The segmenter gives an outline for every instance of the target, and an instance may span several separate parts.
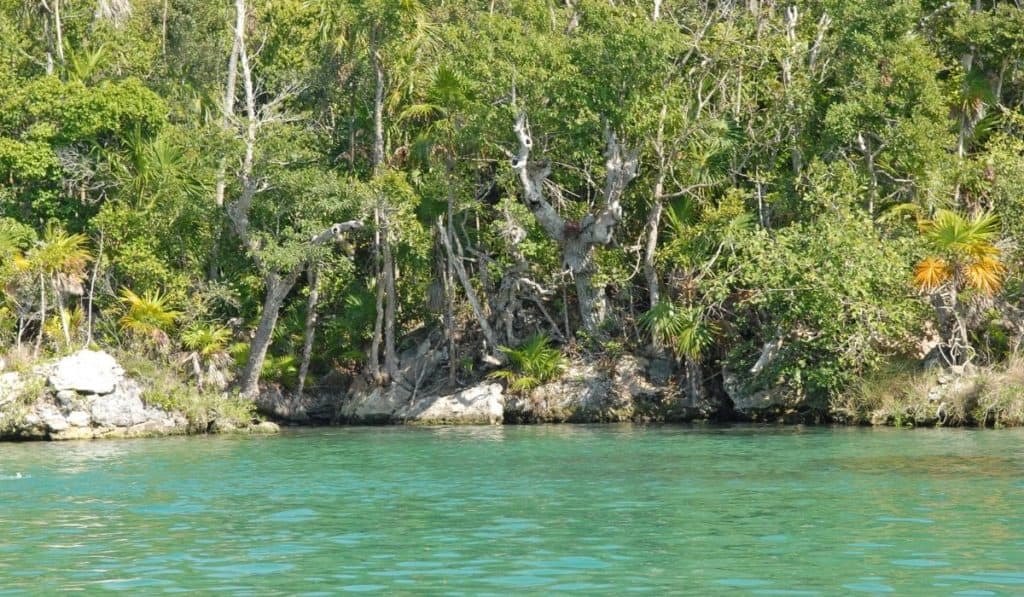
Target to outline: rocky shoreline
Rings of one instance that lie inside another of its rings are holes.
[[[719,397],[692,400],[680,387],[667,360],[623,354],[612,362],[572,362],[561,377],[525,392],[509,392],[503,384],[487,379],[450,392],[423,391],[402,375],[386,388],[373,386],[361,378],[355,379],[350,386],[323,390],[299,398],[277,386],[266,386],[257,399],[258,411],[269,418],[287,424],[409,425],[583,423],[654,422],[685,422],[708,419],[737,420],[784,420],[787,413],[802,421],[807,418],[781,396],[755,395],[728,403],[728,411],[724,412]]]
[[[83,350],[53,362],[36,366],[29,371],[0,373],[0,440],[64,440],[149,437],[187,434],[196,432],[185,414],[146,402],[142,384],[126,375],[124,370],[112,356],[102,351]],[[241,425],[214,421],[213,429],[203,431],[231,431],[274,433],[279,429],[276,424],[269,422],[251,422]]]
[[[276,433],[283,425],[486,425],[557,423],[678,423],[702,420],[795,423],[844,422],[854,424],[894,425],[1001,424],[996,421],[952,420],[946,413],[967,410],[974,389],[987,387],[975,371],[975,376],[940,374],[922,400],[894,406],[889,404],[857,419],[810,409],[799,397],[784,391],[743,393],[736,383],[724,383],[728,394],[694,400],[674,376],[671,361],[628,354],[596,361],[573,361],[559,378],[522,392],[511,392],[501,383],[487,379],[443,392],[445,385],[419,386],[411,372],[422,370],[437,360],[428,350],[406,355],[404,372],[387,387],[374,386],[361,377],[334,385],[324,384],[315,392],[298,397],[275,385],[266,385],[251,406],[269,422],[256,419],[239,420],[211,413],[199,423],[160,401],[146,398],[160,393],[160,388],[149,388],[131,378],[111,355],[100,351],[83,350],[52,362],[36,366],[29,371],[0,373],[0,440],[62,440],[147,437],[204,433]],[[1008,385],[999,377],[997,385]]]

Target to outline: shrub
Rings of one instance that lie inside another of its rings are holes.
[[[500,347],[501,352],[509,358],[511,367],[493,372],[487,377],[505,380],[512,392],[526,392],[546,382],[556,378],[566,369],[567,361],[559,349],[550,346],[550,340],[546,335],[539,333],[533,335],[517,348]]]

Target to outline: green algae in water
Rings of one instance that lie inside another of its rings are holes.
[[[70,589],[140,593],[211,591],[274,593],[618,594],[636,592],[706,595],[961,594],[1019,594],[1024,588],[1024,431],[662,427],[622,426],[458,427],[305,430],[276,437],[173,438],[135,441],[0,445],[0,594],[38,594]]]

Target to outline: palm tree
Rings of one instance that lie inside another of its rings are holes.
[[[119,299],[126,309],[119,321],[121,331],[150,345],[159,348],[166,347],[169,343],[170,339],[167,333],[181,313],[170,308],[168,297],[157,292],[147,292],[141,297],[129,289],[123,288]]]
[[[650,308],[640,319],[641,326],[650,333],[657,346],[670,346],[678,357],[698,362],[714,341],[715,327],[708,319],[704,309],[700,306],[678,307],[669,301],[663,300]]]
[[[226,327],[216,324],[199,325],[191,327],[181,334],[182,345],[190,352],[183,355],[181,363],[191,365],[192,373],[196,376],[198,388],[202,389],[206,381],[216,376],[223,378],[219,370],[230,362],[230,356],[228,352],[228,343],[231,338],[231,331]]]
[[[971,218],[955,211],[939,210],[933,219],[922,224],[923,234],[932,254],[917,263],[914,273],[914,285],[920,290],[929,294],[940,324],[940,332],[950,365],[960,365],[969,361],[972,355],[963,308],[969,301],[961,300],[963,292],[971,293],[969,298],[992,296],[1000,290],[1006,269],[999,256],[1000,251],[995,244],[999,234],[999,218],[992,213],[981,213]]]
[[[61,227],[50,222],[47,226],[42,239],[26,252],[20,266],[22,270],[38,280],[40,303],[39,309],[40,319],[40,332],[36,340],[34,354],[38,357],[46,321],[47,308],[47,292],[51,289],[56,299],[61,319],[61,326],[66,344],[70,345],[69,315],[65,305],[65,298],[70,295],[79,297],[83,293],[82,282],[86,276],[86,267],[93,257],[87,247],[88,238],[81,234],[69,234]]]

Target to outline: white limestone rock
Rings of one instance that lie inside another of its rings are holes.
[[[68,390],[83,394],[103,395],[112,393],[119,382],[124,379],[124,371],[112,356],[102,351],[83,350],[58,360],[48,378],[50,386],[58,392]]]
[[[408,423],[427,424],[474,424],[478,425],[499,424],[503,422],[503,403],[504,399],[502,387],[499,383],[485,383],[448,395],[421,398],[396,413],[396,417]]]

